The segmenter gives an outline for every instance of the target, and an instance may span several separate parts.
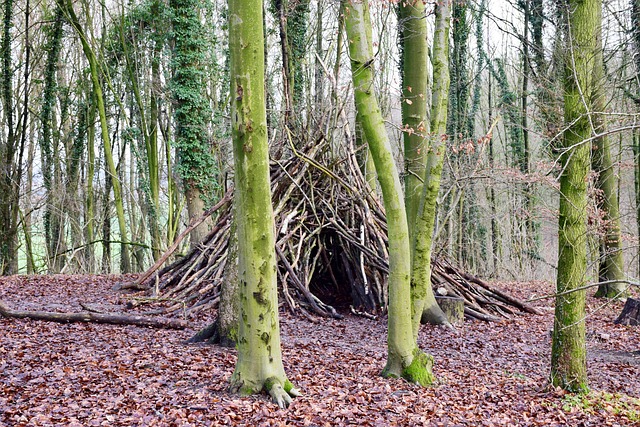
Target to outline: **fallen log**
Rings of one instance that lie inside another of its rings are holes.
[[[32,311],[12,310],[2,301],[0,301],[0,316],[8,318],[29,319],[55,322],[60,323],[74,323],[78,322],[123,325],[131,325],[145,327],[172,329],[185,329],[189,324],[184,320],[173,318],[157,318],[134,315],[129,315],[109,313],[83,312],[65,312],[65,313],[41,311]]]

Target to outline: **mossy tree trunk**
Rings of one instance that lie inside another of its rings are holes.
[[[269,392],[276,403],[282,407],[287,406],[297,392],[286,378],[282,362],[278,313],[274,219],[271,201],[265,99],[264,68],[263,9],[259,0],[229,0],[230,71],[232,97],[231,110],[233,146],[235,165],[235,205],[238,245],[238,277],[240,289],[240,309],[238,337],[238,361],[230,382],[232,391],[247,394],[257,393],[263,390]]]
[[[217,316],[215,320],[193,336],[188,342],[192,343],[203,342],[210,344],[218,344],[224,347],[235,347],[238,336],[239,315],[240,309],[240,298],[238,276],[238,248],[236,218],[235,213],[231,220],[231,226],[228,245],[227,249],[228,253],[223,275],[223,280],[221,284],[220,299],[217,312]]]
[[[410,238],[413,238],[415,220],[422,193],[422,185],[427,155],[428,143],[427,139],[430,131],[429,112],[431,97],[431,61],[429,57],[427,33],[426,7],[423,2],[400,2],[398,6],[398,18],[401,58],[400,67],[402,82],[402,94],[401,103],[403,134],[405,178],[404,176],[405,200]]]
[[[589,114],[595,67],[597,29],[601,0],[570,0],[568,4],[569,16],[569,42],[565,71],[564,118],[569,127],[565,130],[560,155],[562,170],[560,178],[560,203],[559,210],[557,292],[552,343],[551,370],[550,378],[553,385],[574,392],[587,391],[585,331],[585,290],[575,290],[585,284],[587,270],[586,243],[587,204],[587,185],[590,162],[591,145],[588,141],[592,134],[592,129]]]
[[[405,181],[405,198],[412,250],[411,293],[413,335],[416,340],[421,318],[436,324],[449,324],[448,320],[436,302],[431,286],[430,277],[431,250],[444,152],[446,137],[447,107],[449,84],[448,44],[450,15],[448,2],[436,5],[436,26],[434,34],[433,69],[434,86],[432,91],[428,75],[431,63],[428,58],[427,33],[424,3],[403,3],[399,6],[402,34],[403,105],[402,103],[406,176]],[[433,136],[428,140],[430,129]]]
[[[607,105],[605,91],[605,75],[604,71],[601,22],[602,22],[602,11],[600,7],[597,28],[597,52],[594,66],[593,95],[593,117],[594,131],[597,136],[593,141],[592,162],[593,169],[598,175],[595,187],[601,191],[597,195],[597,202],[604,215],[604,229],[600,239],[599,280],[608,283],[600,285],[596,293],[597,297],[620,299],[626,297],[628,285],[620,281],[624,279],[624,263],[620,225],[618,193],[618,180],[612,156],[610,139],[605,135],[606,129],[606,123],[605,110]]]
[[[220,303],[218,308],[217,329],[217,337],[216,342],[223,346],[233,347],[237,344],[239,320],[238,315],[240,310],[240,306],[238,274],[238,247],[236,217],[237,216],[233,215],[228,248],[228,256],[223,275],[223,282],[221,286],[221,290]]]
[[[95,206],[96,196],[94,193],[93,181],[95,176],[95,168],[96,164],[95,153],[95,127],[96,105],[94,92],[92,88],[87,89],[88,108],[87,115],[87,145],[86,150],[87,154],[86,161],[86,187],[84,217],[84,227],[85,241],[88,243],[94,242],[94,238],[96,225]],[[87,271],[92,272],[96,270],[96,263],[94,245],[90,244],[83,249],[83,256]]]
[[[389,377],[401,377],[424,386],[431,384],[434,380],[431,370],[434,358],[421,352],[417,346],[413,333],[412,323],[410,278],[411,272],[409,231],[401,184],[390,143],[374,91],[373,78],[373,50],[371,40],[366,36],[371,27],[368,1],[342,0],[342,7],[349,49],[353,83],[357,113],[373,159],[382,192],[387,219],[389,248],[388,358],[382,375]]]

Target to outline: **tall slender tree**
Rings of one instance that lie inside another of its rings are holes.
[[[367,35],[371,30],[368,0],[342,0],[342,10],[348,42],[357,115],[368,144],[375,166],[383,197],[387,221],[389,244],[389,269],[388,348],[387,363],[381,375],[391,377],[401,377],[424,386],[431,384],[435,380],[431,371],[433,358],[419,350],[413,331],[410,278],[411,274],[410,244],[407,218],[401,184],[390,143],[375,93],[373,79],[373,65],[374,59],[372,41]]]
[[[612,155],[610,139],[606,134],[606,117],[605,112],[607,105],[602,39],[602,7],[600,7],[597,22],[597,49],[594,67],[593,88],[593,122],[595,135],[593,140],[592,163],[593,170],[597,173],[596,188],[600,191],[597,195],[597,204],[603,212],[603,229],[600,238],[599,280],[606,283],[599,285],[596,295],[600,297],[621,299],[626,297],[627,285],[621,281],[624,279],[624,263],[620,225],[618,193],[618,180]]]
[[[632,16],[632,33],[633,47],[635,62],[636,81],[640,86],[640,0],[631,0]],[[635,128],[633,135],[635,151],[635,180],[636,212],[636,224],[638,236],[640,236],[640,131]],[[640,112],[640,100],[636,100],[636,110]],[[640,254],[638,257],[638,274],[640,274]]]
[[[415,238],[411,279],[412,297],[414,308],[414,336],[416,336],[419,317],[431,323],[450,324],[437,304],[431,288],[431,258],[438,198],[447,140],[447,112],[450,81],[449,66],[449,33],[451,17],[450,6],[448,1],[437,3],[435,11],[435,23],[433,57],[433,86],[431,108],[431,136],[427,152],[426,163],[424,171],[424,182],[418,211],[416,215]],[[421,306],[419,300],[423,301]]]
[[[530,49],[531,44],[530,39],[530,29],[532,17],[532,8],[537,6],[532,4],[533,0],[522,0],[520,3],[523,14],[522,55],[522,66],[521,111],[520,113],[523,156],[521,163],[522,171],[526,177],[530,174],[530,167],[532,159],[532,151],[528,120],[529,118],[529,84],[532,65]],[[537,256],[538,246],[537,225],[533,218],[535,206],[535,188],[532,183],[526,182],[523,187],[524,197],[524,201],[523,205],[525,218],[525,244],[530,255]]]
[[[76,32],[80,40],[84,54],[89,64],[89,68],[93,90],[100,121],[100,126],[106,164],[114,195],[114,200],[121,242],[121,272],[126,273],[131,271],[128,243],[128,236],[124,208],[121,183],[114,158],[108,124],[107,110],[104,98],[100,76],[100,65],[86,32],[78,18],[71,0],[56,0],[58,7],[62,8],[71,25]],[[103,236],[105,243],[109,240]]]
[[[56,7],[53,22],[49,31],[49,39],[47,45],[47,57],[45,66],[44,79],[43,100],[41,108],[41,132],[39,140],[42,175],[48,201],[45,210],[44,217],[45,239],[49,257],[54,260],[57,247],[59,233],[55,224],[59,225],[60,221],[56,221],[52,217],[56,216],[53,205],[53,201],[57,192],[53,188],[53,165],[54,149],[52,145],[53,137],[54,115],[57,92],[56,70],[58,69],[63,37],[63,28],[64,16],[62,7]]]
[[[3,134],[0,140],[0,194],[3,194],[0,198],[0,274],[13,274],[17,272],[17,224],[15,220],[17,211],[19,198],[15,182],[21,178],[16,174],[19,168],[18,157],[18,142],[14,108],[13,85],[12,36],[14,4],[12,0],[5,0],[3,10],[4,14],[0,55],[3,69],[0,84],[0,94],[3,110]]]
[[[274,218],[271,199],[266,121],[264,70],[263,11],[261,0],[229,0],[229,23],[230,61],[232,104],[231,109],[233,146],[235,165],[235,206],[238,243],[238,276],[240,291],[240,311],[237,347],[238,359],[235,370],[231,378],[231,389],[242,394],[251,394],[266,390],[280,407],[287,407],[298,392],[287,379],[282,362],[278,313]]]
[[[597,53],[597,28],[601,0],[568,0],[568,44],[564,83],[564,119],[567,124],[559,154],[561,163],[558,238],[557,292],[552,340],[551,369],[550,379],[552,384],[574,392],[587,391],[585,331],[585,290],[580,290],[586,279],[586,267],[587,179],[590,168],[590,160],[592,128],[590,118],[593,83]]]

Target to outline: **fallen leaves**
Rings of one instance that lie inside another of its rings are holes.
[[[386,360],[386,325],[384,320],[374,321],[357,317],[313,323],[287,314],[282,314],[283,356],[289,378],[303,393],[288,410],[280,410],[265,396],[240,397],[226,392],[228,380],[235,366],[235,351],[227,349],[183,344],[193,331],[171,331],[125,326],[82,324],[57,324],[27,320],[0,319],[0,425],[21,426],[215,426],[219,425],[258,426],[390,426],[474,426],[611,425],[630,426],[638,423],[633,411],[639,411],[640,386],[637,382],[640,367],[629,358],[620,358],[620,354],[631,354],[638,349],[640,329],[612,324],[622,305],[616,304],[591,313],[588,322],[589,377],[591,387],[599,393],[576,402],[569,400],[566,394],[545,388],[549,367],[549,352],[552,311],[544,310],[545,316],[523,316],[502,323],[465,322],[457,335],[440,328],[423,326],[418,340],[421,347],[435,356],[439,385],[424,390],[400,380],[387,380],[378,376]],[[118,304],[118,296],[109,289],[118,278],[105,276],[35,276],[0,278],[0,297],[25,310],[31,303],[56,309],[56,304],[80,307],[80,303]],[[551,290],[550,284],[503,284],[503,288],[523,298]],[[602,304],[590,298],[589,305],[594,310]],[[204,325],[209,319],[200,318],[197,324]]]

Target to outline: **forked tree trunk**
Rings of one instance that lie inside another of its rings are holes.
[[[431,98],[431,62],[428,49],[426,10],[425,2],[400,2],[398,6],[398,20],[401,55],[402,98],[401,102],[404,150],[404,161],[405,175],[404,179],[405,203],[409,228],[409,236],[413,239],[414,233],[415,220],[422,195],[423,180],[428,148],[428,137],[430,130],[429,113]]]
[[[562,172],[560,179],[559,232],[557,287],[553,335],[550,379],[552,384],[573,392],[587,391],[585,331],[585,290],[576,290],[584,285],[587,266],[586,247],[587,199],[587,178],[590,168],[590,157],[591,145],[587,142],[591,136],[591,127],[588,113],[592,94],[596,46],[596,31],[601,4],[600,0],[570,0],[568,5],[570,41],[567,52],[571,59],[567,64],[565,73],[564,118],[569,127],[564,133],[560,156]]]
[[[266,390],[280,407],[288,406],[297,391],[287,379],[282,363],[278,311],[274,218],[271,200],[265,102],[264,95],[264,50],[262,2],[257,0],[229,0],[230,73],[232,100],[231,112],[235,167],[235,205],[237,224],[238,250],[238,278],[240,286],[240,309],[238,337],[238,358],[235,370],[231,378],[231,391],[250,394]]]
[[[416,218],[414,251],[413,255],[412,284],[412,296],[414,307],[413,318],[414,335],[418,336],[417,331],[421,318],[437,324],[448,324],[447,320],[437,304],[430,284],[431,268],[431,255],[438,198],[446,144],[447,110],[450,79],[449,70],[449,43],[450,9],[449,2],[445,1],[436,4],[436,25],[434,35],[433,64],[434,76],[434,86],[432,91],[431,114],[431,136],[424,174],[424,183],[419,207]],[[424,301],[421,306],[419,300]]]
[[[383,376],[402,377],[412,382],[427,386],[432,383],[434,379],[431,369],[434,358],[421,352],[417,347],[412,328],[410,277],[411,272],[410,249],[407,220],[401,184],[387,133],[374,91],[372,66],[374,60],[372,44],[367,34],[371,27],[367,0],[342,0],[342,6],[350,56],[357,113],[372,156],[374,161],[383,196],[387,221],[389,245],[389,279],[388,334],[388,350],[387,363],[382,373]]]

